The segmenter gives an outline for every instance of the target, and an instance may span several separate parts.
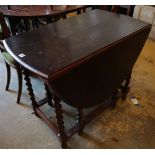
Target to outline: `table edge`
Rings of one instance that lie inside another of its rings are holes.
[[[147,25],[140,29],[120,39],[96,51],[91,54],[80,59],[62,68],[54,72],[53,73],[51,76],[43,73],[40,71],[30,66],[24,62],[14,54],[7,44],[5,40],[3,40],[3,43],[6,49],[15,60],[22,66],[32,72],[45,79],[51,80],[55,79],[60,76],[66,72],[71,70],[84,62],[85,62],[89,61],[92,57],[96,56],[102,52],[115,45],[136,34],[137,33],[138,33],[143,30],[149,28],[151,29],[152,24],[147,24]]]

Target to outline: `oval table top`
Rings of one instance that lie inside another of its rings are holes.
[[[55,23],[49,24],[41,28],[19,35],[10,37],[4,41],[5,46],[8,51],[14,58],[16,60],[33,72],[36,73],[45,78],[53,77],[65,68],[70,68],[66,67],[77,61],[83,60],[83,58],[88,58],[88,56],[103,49],[108,46],[109,47],[112,43],[122,39],[144,27],[148,25],[148,24],[130,17],[126,16],[120,14],[120,15],[105,11],[96,9],[96,10],[84,13],[77,16],[73,18],[69,18]],[[26,56],[24,57],[18,56],[22,53]]]

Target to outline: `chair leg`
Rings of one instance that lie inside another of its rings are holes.
[[[22,90],[22,79],[23,81],[22,76],[22,70],[20,69],[21,68],[16,66],[16,68],[18,79],[18,90],[17,103],[20,103],[20,101]]]
[[[10,65],[8,64],[6,63],[8,62],[5,62],[7,71],[7,79],[6,90],[8,90],[10,83],[11,73],[10,69]]]

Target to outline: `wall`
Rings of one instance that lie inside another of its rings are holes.
[[[151,39],[155,40],[155,5],[154,7],[152,6],[136,6],[134,10],[134,12],[133,17],[139,19],[148,23],[152,24],[152,28],[149,36]]]

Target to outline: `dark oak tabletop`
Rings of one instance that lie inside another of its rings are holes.
[[[52,15],[52,16],[64,13],[67,13],[78,10],[79,9],[81,9],[89,7],[90,6],[82,5],[50,5],[52,6],[48,5],[24,5],[26,6],[22,5],[24,6],[11,6],[10,5],[11,9],[7,9],[9,8],[2,6],[4,7],[0,7],[0,11],[6,16],[17,17],[35,17],[35,16],[39,17],[44,16],[48,16]]]
[[[89,12],[81,14],[75,17],[73,17],[50,24],[32,31],[17,35],[4,40],[4,44],[9,53],[14,57],[14,59],[26,68],[44,78],[49,79],[54,78],[64,71],[69,70],[91,58],[93,56],[101,52],[105,49],[135,33],[146,27],[150,25],[133,18],[126,16],[105,11],[101,10],[94,10]],[[19,54],[24,54],[24,57],[20,57]]]

